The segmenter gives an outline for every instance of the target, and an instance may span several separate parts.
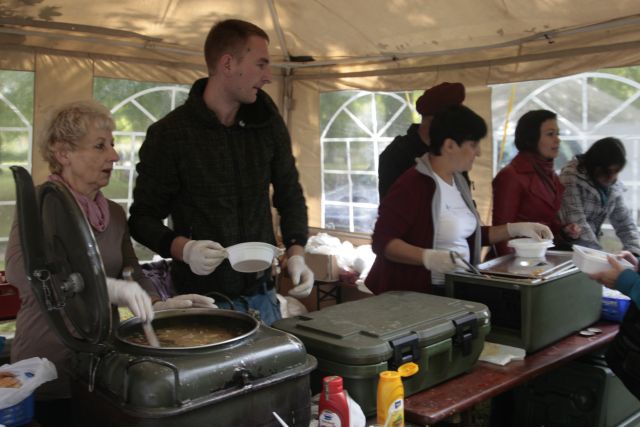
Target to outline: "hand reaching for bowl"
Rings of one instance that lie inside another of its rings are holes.
[[[169,298],[163,301],[158,301],[153,304],[154,311],[173,309],[196,308],[219,308],[214,303],[214,299],[209,297],[197,294],[185,294]]]
[[[209,240],[190,240],[185,245],[183,249],[183,261],[189,265],[192,272],[198,275],[207,275],[212,273],[223,261],[228,255],[226,249],[217,242]]]
[[[608,288],[615,289],[615,284],[620,274],[626,268],[613,256],[609,255],[607,258],[612,268],[608,270],[597,273],[589,274],[590,278],[600,283]],[[637,259],[636,262],[637,265]]]
[[[527,222],[521,222],[517,223],[507,223],[507,230],[510,237],[528,237],[540,240],[552,240],[554,237],[552,231],[545,225],[539,223]]]
[[[617,259],[622,259],[628,261],[633,267],[634,271],[638,271],[638,267],[639,263],[638,258],[632,253],[628,251],[620,251],[616,256]]]

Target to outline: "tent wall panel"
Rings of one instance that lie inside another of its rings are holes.
[[[43,137],[48,117],[51,113],[62,101],[69,102],[92,98],[93,83],[93,65],[91,60],[74,57],[65,57],[54,55],[37,55],[35,67],[34,110],[34,146],[32,163],[33,167],[32,173],[35,184],[43,182],[49,174],[48,166],[41,158],[38,147],[38,142]]]

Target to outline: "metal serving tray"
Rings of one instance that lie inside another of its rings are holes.
[[[491,276],[500,276],[519,279],[527,279],[527,281],[536,282],[543,280],[547,280],[578,271],[572,260],[572,252],[558,251],[547,251],[545,258],[528,258],[518,257],[514,254],[506,255],[480,264],[476,267],[481,273]]]

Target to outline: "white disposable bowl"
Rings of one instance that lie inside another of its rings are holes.
[[[554,246],[552,240],[538,240],[531,238],[519,238],[508,241],[508,246],[514,248],[518,257],[533,258],[542,258],[545,256],[547,248]]]
[[[274,258],[278,256],[280,252],[278,248],[270,244],[262,242],[246,242],[231,246],[226,248],[229,260],[233,269],[239,272],[248,273],[252,273],[262,271],[270,267]]]
[[[606,252],[578,245],[573,245],[573,260],[575,265],[583,272],[587,274],[593,274],[608,270],[612,268],[607,258],[608,255],[613,255]],[[627,261],[623,259],[618,259],[618,262],[626,268],[633,268],[633,266]]]

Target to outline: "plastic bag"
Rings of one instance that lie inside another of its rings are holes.
[[[18,404],[29,396],[42,384],[57,378],[57,371],[55,365],[46,358],[41,358],[35,357],[22,360],[13,364],[6,364],[0,367],[0,371],[14,373],[21,383],[21,386],[17,388],[0,388],[0,410]]]

